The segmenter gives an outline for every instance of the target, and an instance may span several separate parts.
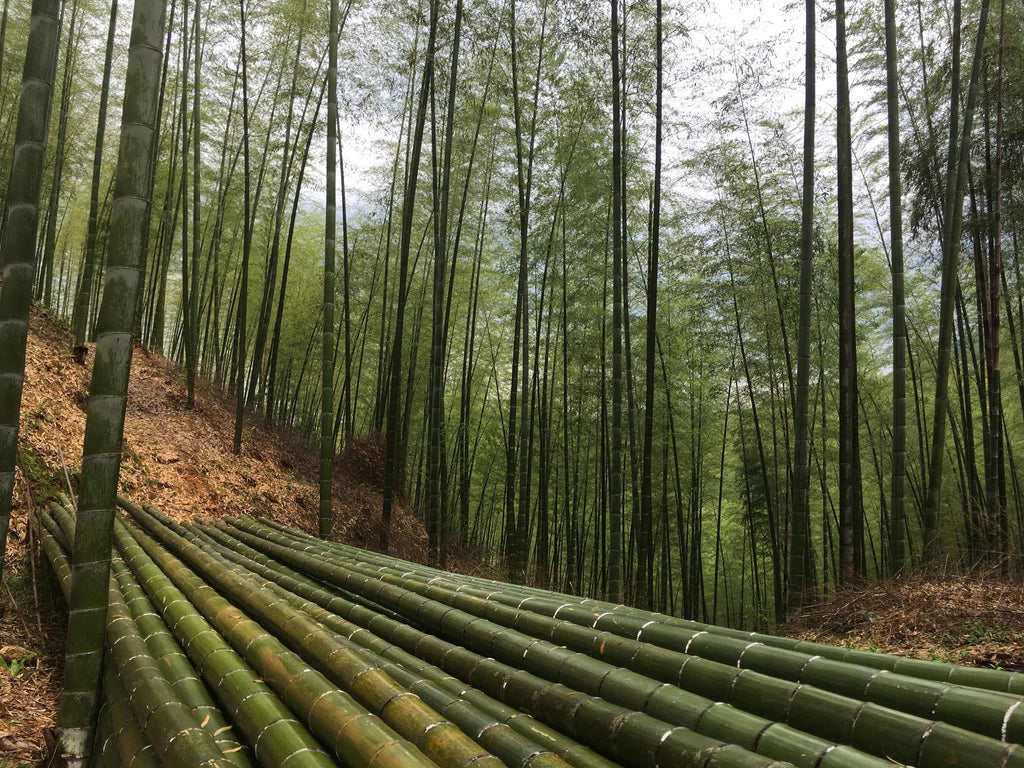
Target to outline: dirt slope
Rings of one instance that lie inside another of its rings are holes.
[[[154,503],[177,520],[197,516],[215,518],[229,514],[265,514],[290,525],[312,532],[315,528],[318,498],[316,449],[285,430],[270,428],[258,415],[247,414],[241,455],[232,453],[234,402],[207,382],[200,380],[194,409],[187,409],[183,368],[139,348],[133,358],[120,485],[123,495]],[[71,337],[43,312],[33,314],[22,409],[21,436],[23,457],[60,472],[64,462],[73,479],[79,469],[91,362],[79,367],[70,359]],[[372,524],[380,509],[377,443],[368,441],[357,444],[335,462],[334,535],[346,541],[352,533],[361,539],[380,530]],[[423,526],[400,513],[393,537],[398,555],[412,559],[425,555]],[[39,476],[45,473],[27,466],[30,475]],[[55,490],[44,486],[43,494]]]

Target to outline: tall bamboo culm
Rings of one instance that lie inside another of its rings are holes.
[[[98,320],[96,355],[89,399],[83,451],[78,519],[73,551],[65,667],[65,690],[58,718],[58,747],[69,765],[86,765],[97,711],[106,623],[113,519],[119,473],[129,373],[131,365],[133,321],[144,259],[153,180],[153,162],[165,16],[164,0],[137,0],[134,8],[123,105],[121,135],[110,224],[110,240],[104,292]]]
[[[332,463],[334,451],[333,415],[334,346],[334,304],[336,249],[336,160],[338,107],[337,98],[337,59],[339,15],[338,0],[331,0],[330,8],[327,143],[325,248],[324,261],[321,391],[319,504],[318,528],[320,537],[325,538],[330,534],[332,517]]]
[[[24,376],[26,343],[33,282],[36,266],[36,245],[39,217],[39,204],[60,33],[58,0],[35,0],[32,7],[31,26],[24,67],[13,162],[8,193],[4,238],[0,252],[3,280],[0,290],[0,578],[3,572],[17,458],[18,427]]]

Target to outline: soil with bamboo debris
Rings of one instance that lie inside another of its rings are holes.
[[[995,668],[1024,673],[1024,580],[1004,577],[998,568],[978,568],[967,574],[935,570],[880,582],[844,588],[824,602],[805,608],[800,617],[778,628],[776,633],[825,643],[973,666]]]
[[[61,689],[65,606],[44,559],[34,557],[25,513],[30,504],[43,504],[68,488],[65,472],[74,486],[80,465],[91,365],[78,366],[71,357],[73,337],[43,311],[32,311],[20,429],[19,463],[3,585],[0,591],[0,748],[0,768],[35,765],[43,758],[45,729],[53,726]],[[135,501],[150,501],[176,520],[237,515],[263,516],[315,533],[318,504],[318,450],[289,431],[273,428],[255,414],[248,414],[241,455],[232,453],[234,402],[208,381],[199,384],[194,408],[188,409],[183,369],[161,357],[137,348],[134,355],[126,421],[120,492]],[[335,461],[333,537],[358,547],[375,548],[379,536],[380,494],[383,440],[372,438],[354,441]],[[399,508],[392,520],[391,549],[395,556],[424,563],[427,555],[425,528],[419,519]],[[452,552],[447,567],[465,572],[480,571],[478,561],[468,552]]]

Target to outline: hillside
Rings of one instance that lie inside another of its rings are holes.
[[[264,515],[294,527],[315,533],[318,502],[317,455],[308,444],[248,413],[241,455],[232,454],[234,403],[209,382],[200,382],[194,409],[187,410],[183,369],[165,359],[137,348],[133,358],[120,486],[124,496],[153,503],[175,519],[218,518],[224,515]],[[83,368],[71,360],[72,336],[41,309],[32,310],[20,431],[21,450],[7,558],[7,584],[0,599],[0,654],[16,667],[28,658],[28,666],[15,677],[0,668],[0,767],[30,764],[42,756],[42,731],[51,725],[59,695],[63,640],[63,605],[58,591],[48,578],[33,579],[46,565],[31,561],[25,511],[29,503],[42,504],[65,490],[64,467],[74,482],[80,465],[91,358]],[[381,444],[367,439],[351,446],[335,460],[333,537],[359,547],[375,547],[379,532]],[[392,551],[405,559],[424,561],[426,536],[422,523],[399,508],[392,521]],[[477,566],[471,557],[460,553],[452,566],[469,571]],[[31,495],[27,497],[24,477],[28,476]]]
[[[176,519],[200,516],[214,519],[226,514],[265,514],[294,527],[313,532],[316,524],[318,458],[311,447],[289,432],[270,427],[257,414],[247,413],[241,455],[232,453],[235,403],[207,381],[198,381],[195,408],[187,409],[183,368],[138,347],[133,356],[120,487],[123,495],[148,500]],[[73,478],[78,469],[85,424],[91,356],[85,367],[75,365],[70,356],[72,337],[42,310],[33,311],[22,408],[21,436],[23,469],[39,483],[43,500],[58,489],[47,484],[60,476],[63,460]],[[380,482],[378,453],[383,449],[371,440],[353,446],[335,461],[333,535],[357,545],[376,543],[380,498],[375,486]],[[396,554],[414,560],[426,556],[423,527],[400,512],[392,536]]]

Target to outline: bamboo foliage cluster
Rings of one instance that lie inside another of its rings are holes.
[[[180,525],[153,507],[119,500],[111,581],[105,692],[94,750],[99,765],[329,765],[335,758],[348,765],[525,766],[529,768],[637,766],[833,767],[882,768],[893,760],[926,768],[956,764],[970,767],[1024,765],[1024,676],[833,648],[827,659],[817,646],[688,623],[669,616],[532,588],[462,576],[323,541],[276,524],[236,518]],[[75,536],[71,507],[54,503],[32,521],[65,591],[70,584],[66,545]]]

